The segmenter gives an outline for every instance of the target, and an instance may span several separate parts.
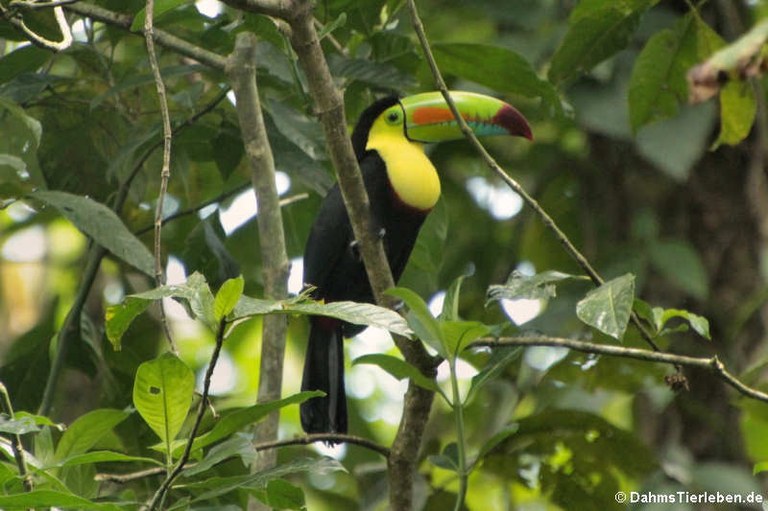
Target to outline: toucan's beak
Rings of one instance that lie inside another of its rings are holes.
[[[469,92],[451,91],[450,95],[461,115],[475,134],[479,136],[500,135],[520,136],[532,140],[531,129],[526,119],[517,109],[502,101],[492,97]],[[428,92],[402,98],[400,101],[405,113],[405,133],[409,140],[426,143],[460,139],[463,135],[455,118],[440,92]]]

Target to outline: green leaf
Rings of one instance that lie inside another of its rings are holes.
[[[101,450],[103,451],[94,451],[70,456],[54,465],[57,467],[68,467],[87,464],[102,463],[107,462],[111,463],[118,462],[133,462],[155,464],[153,465],[164,466],[163,463],[152,458],[137,456],[132,456],[117,452]]]
[[[114,351],[121,351],[121,340],[123,335],[127,330],[135,318],[148,308],[153,301],[131,296],[127,296],[122,303],[116,305],[108,306],[105,313],[105,329],[108,340],[112,343]]]
[[[487,297],[488,302],[506,299],[547,299],[556,297],[556,288],[555,284],[561,281],[569,279],[584,279],[582,277],[577,276],[556,271],[547,271],[530,276],[514,271],[510,276],[504,285],[491,285],[488,290]]]
[[[16,435],[20,435],[40,431],[40,427],[36,424],[34,420],[29,417],[9,419],[5,414],[0,415],[0,433],[4,433]]]
[[[159,18],[165,13],[189,2],[186,0],[155,0],[154,5],[153,22]],[[143,32],[146,18],[146,8],[142,8],[135,16],[131,25],[130,30],[136,32]]]
[[[305,510],[305,498],[303,490],[299,487],[294,485],[283,479],[273,479],[267,483],[265,495],[263,502],[272,508],[276,509]]]
[[[326,35],[328,35],[337,29],[344,26],[347,20],[347,14],[343,11],[336,19],[322,27],[317,36],[318,40],[322,40]]]
[[[695,298],[705,300],[709,292],[709,286],[707,273],[701,258],[698,253],[687,241],[676,240],[656,241],[649,246],[650,263],[665,277]]]
[[[55,423],[49,418],[45,416],[33,414],[25,411],[20,411],[15,413],[15,418],[17,419],[28,418],[33,421],[35,425],[42,426],[48,426],[63,432],[67,429],[65,424],[59,423]]]
[[[471,274],[463,275],[456,278],[446,292],[441,313],[439,317],[440,319],[449,320],[459,320],[459,302],[461,287],[465,278]]]
[[[230,279],[224,282],[217,293],[213,304],[214,316],[217,322],[224,318],[232,312],[240,299],[242,295],[244,287],[244,280],[242,275],[234,279]]]
[[[583,322],[616,339],[621,341],[625,331],[631,314],[634,297],[634,287],[635,277],[630,273],[605,283],[601,286],[588,292],[586,296],[577,303],[577,315]]]
[[[757,110],[757,102],[754,89],[750,82],[733,81],[724,86],[719,96],[721,125],[719,135],[712,148],[718,148],[721,144],[736,145],[748,136],[755,121]]]
[[[442,331],[438,322],[432,315],[427,305],[421,297],[414,292],[406,288],[394,288],[387,291],[387,293],[403,300],[409,309],[406,319],[409,325],[417,337],[437,351],[444,358],[448,358],[449,355],[445,348],[442,337]]]
[[[184,284],[176,285],[166,285],[144,292],[127,296],[122,303],[108,307],[105,314],[106,324],[106,333],[115,350],[121,350],[121,338],[135,318],[155,301],[165,298],[180,298],[185,300],[193,314],[214,331],[219,327],[214,314],[214,298],[203,276],[198,273],[192,273]]]
[[[444,73],[472,81],[498,91],[530,97],[542,97],[559,115],[563,115],[563,108],[556,89],[547,81],[540,78],[530,63],[517,53],[507,48],[485,44],[463,43],[438,43],[431,46],[440,70]],[[483,65],[478,67],[478,56],[482,56]]]
[[[293,404],[299,404],[311,398],[322,396],[322,392],[316,391],[298,393],[283,399],[261,404],[257,404],[250,407],[224,412],[211,430],[195,438],[192,448],[192,452],[207,446],[229,436],[245,427],[255,423],[267,416],[271,412]],[[184,445],[174,446],[174,454],[180,453]]]
[[[307,300],[303,297],[281,301],[274,301],[243,296],[238,303],[233,312],[232,319],[237,320],[259,315],[275,313],[328,316],[358,325],[375,326],[405,337],[411,337],[413,333],[400,315],[391,310],[371,304],[344,301],[327,303],[323,303]]]
[[[490,327],[478,321],[466,321],[458,320],[440,322],[440,326],[442,334],[441,338],[444,344],[446,350],[450,355],[452,360],[456,360],[469,343],[480,337],[486,335],[490,332]]]
[[[676,309],[664,309],[656,306],[652,311],[654,323],[657,332],[662,332],[668,321],[675,318],[679,318],[685,320],[698,334],[707,339],[711,340],[708,320],[706,318],[690,312],[686,310]]]
[[[658,0],[590,0],[580,2],[569,18],[569,28],[560,46],[553,56],[549,73],[550,80],[556,84],[572,77],[578,73],[588,71],[601,62],[626,47],[639,24],[642,15],[645,11],[658,2]]]
[[[523,350],[519,347],[510,347],[508,348],[494,349],[491,356],[485,367],[481,370],[472,378],[470,387],[464,403],[470,403],[481,388],[498,376],[512,362],[518,359]]]
[[[685,183],[688,179],[692,169],[699,160],[710,142],[712,129],[715,121],[716,114],[715,110],[711,104],[693,106],[686,105],[681,108],[676,116],[661,120],[642,126],[638,131],[636,137],[637,150],[645,158],[670,177],[681,183]],[[678,137],[679,133],[685,133],[686,137]]]
[[[60,439],[55,449],[54,458],[55,462],[61,462],[71,457],[87,452],[105,435],[130,415],[126,410],[106,409],[97,409],[82,415],[69,426]]]
[[[136,373],[133,391],[133,403],[140,415],[165,444],[169,444],[178,434],[189,411],[194,393],[195,380],[193,371],[177,357],[171,353],[166,353],[155,359],[141,364]]]
[[[250,489],[263,490],[270,481],[279,478],[295,473],[306,472],[314,474],[322,474],[334,471],[346,471],[338,461],[330,458],[299,458],[278,465],[273,468],[259,472],[255,474],[226,477],[211,477],[185,485],[185,488],[195,491],[203,490],[192,502],[207,501],[244,488]]]
[[[4,83],[8,82],[17,76],[24,73],[32,73],[36,71],[52,57],[52,53],[48,51],[33,45],[29,45],[17,49],[3,56],[0,60],[0,83]]]
[[[687,84],[685,76],[688,69],[697,61],[697,33],[703,24],[698,16],[690,14],[681,19],[673,28],[660,31],[650,38],[636,60],[633,68],[629,86],[629,109],[632,128],[636,130],[643,125],[657,120],[674,116],[677,112],[680,104],[687,100]]]
[[[760,473],[768,471],[768,462],[764,461],[762,462],[756,463],[753,467],[753,475],[756,475]]]
[[[16,509],[51,508],[79,510],[122,511],[123,507],[115,504],[107,503],[98,503],[75,495],[71,493],[41,489],[21,494],[11,495],[0,495],[0,509]]]
[[[406,378],[410,379],[418,385],[428,390],[440,393],[440,389],[434,379],[429,378],[425,376],[415,367],[404,360],[396,357],[384,354],[368,354],[358,357],[353,361],[353,365],[366,364],[376,365],[398,380]]]
[[[432,464],[440,468],[458,473],[459,472],[458,453],[458,448],[457,443],[453,442],[446,445],[441,454],[437,455],[429,456],[428,459]]]
[[[416,83],[413,75],[404,72],[392,64],[369,59],[344,57],[336,53],[331,53],[328,57],[328,63],[333,76],[358,81],[378,87],[402,90],[406,90],[413,87]]]
[[[244,464],[248,465],[259,456],[253,445],[252,435],[247,433],[234,433],[226,440],[221,443],[214,446],[207,452],[205,456],[199,463],[184,470],[181,476],[189,478],[201,473],[228,459],[238,456],[242,459]]]
[[[89,198],[60,191],[35,191],[28,196],[56,208],[81,231],[116,256],[151,277],[154,272],[154,258],[145,245],[132,233],[112,210],[103,205]]]

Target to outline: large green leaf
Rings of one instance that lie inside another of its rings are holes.
[[[81,231],[119,258],[150,276],[154,275],[154,258],[145,245],[132,233],[112,210],[88,197],[80,196],[60,191],[35,191],[28,196],[56,208]]]
[[[673,28],[662,30],[651,37],[637,58],[632,73],[629,86],[629,110],[632,127],[635,131],[641,126],[655,120],[674,116],[677,112],[680,104],[687,100],[687,83],[685,77],[687,70],[697,61],[698,38],[701,31],[710,29],[696,16],[689,14],[681,19]]]
[[[173,354],[166,353],[155,359],[141,364],[137,371],[133,391],[133,403],[139,413],[145,421],[164,443],[169,444],[176,436],[180,430],[191,406],[194,391],[195,381],[194,374],[188,366]]]
[[[556,83],[563,82],[581,72],[589,71],[596,65],[626,47],[639,24],[642,14],[659,0],[586,0],[579,3],[569,18],[569,28],[560,46],[553,56],[549,73],[549,79]]]
[[[530,97],[541,97],[562,116],[563,110],[557,91],[549,82],[540,78],[530,63],[517,53],[509,49],[485,44],[463,43],[439,43],[432,46],[436,61],[443,72],[484,85],[498,91]],[[477,65],[480,59],[483,65]]]
[[[87,452],[103,437],[127,417],[130,413],[124,410],[108,409],[97,409],[83,415],[73,422],[64,433],[56,446],[54,460],[58,463],[77,455]]]
[[[599,287],[588,292],[586,296],[578,302],[576,311],[578,316],[583,322],[616,339],[621,341],[627,326],[632,310],[634,298],[634,287],[635,277],[631,274],[626,274],[605,283]]]
[[[3,56],[0,60],[0,84],[5,83],[23,73],[31,73],[37,70],[52,57],[52,53],[48,51],[33,45],[28,45],[17,49]]]
[[[401,336],[411,337],[413,333],[401,316],[391,310],[371,304],[344,301],[325,303],[310,301],[303,298],[280,301],[274,301],[243,296],[233,311],[232,318],[234,320],[260,315],[275,313],[328,316],[354,324],[379,327]]]

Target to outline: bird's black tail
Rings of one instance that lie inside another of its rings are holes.
[[[301,391],[318,390],[325,392],[326,396],[313,398],[301,404],[300,413],[302,426],[306,433],[347,433],[347,413],[344,383],[344,365],[342,323],[334,319],[323,317],[311,317],[310,322],[310,331],[305,360]]]

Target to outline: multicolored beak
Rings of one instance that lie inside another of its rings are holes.
[[[475,134],[479,136],[502,135],[520,136],[532,140],[533,138],[530,127],[526,119],[517,109],[498,99],[480,94],[460,91],[450,91],[450,95],[461,115]],[[455,118],[440,92],[426,92],[400,99],[400,103],[405,113],[405,133],[408,139],[419,142],[429,143],[461,139],[463,135]]]

